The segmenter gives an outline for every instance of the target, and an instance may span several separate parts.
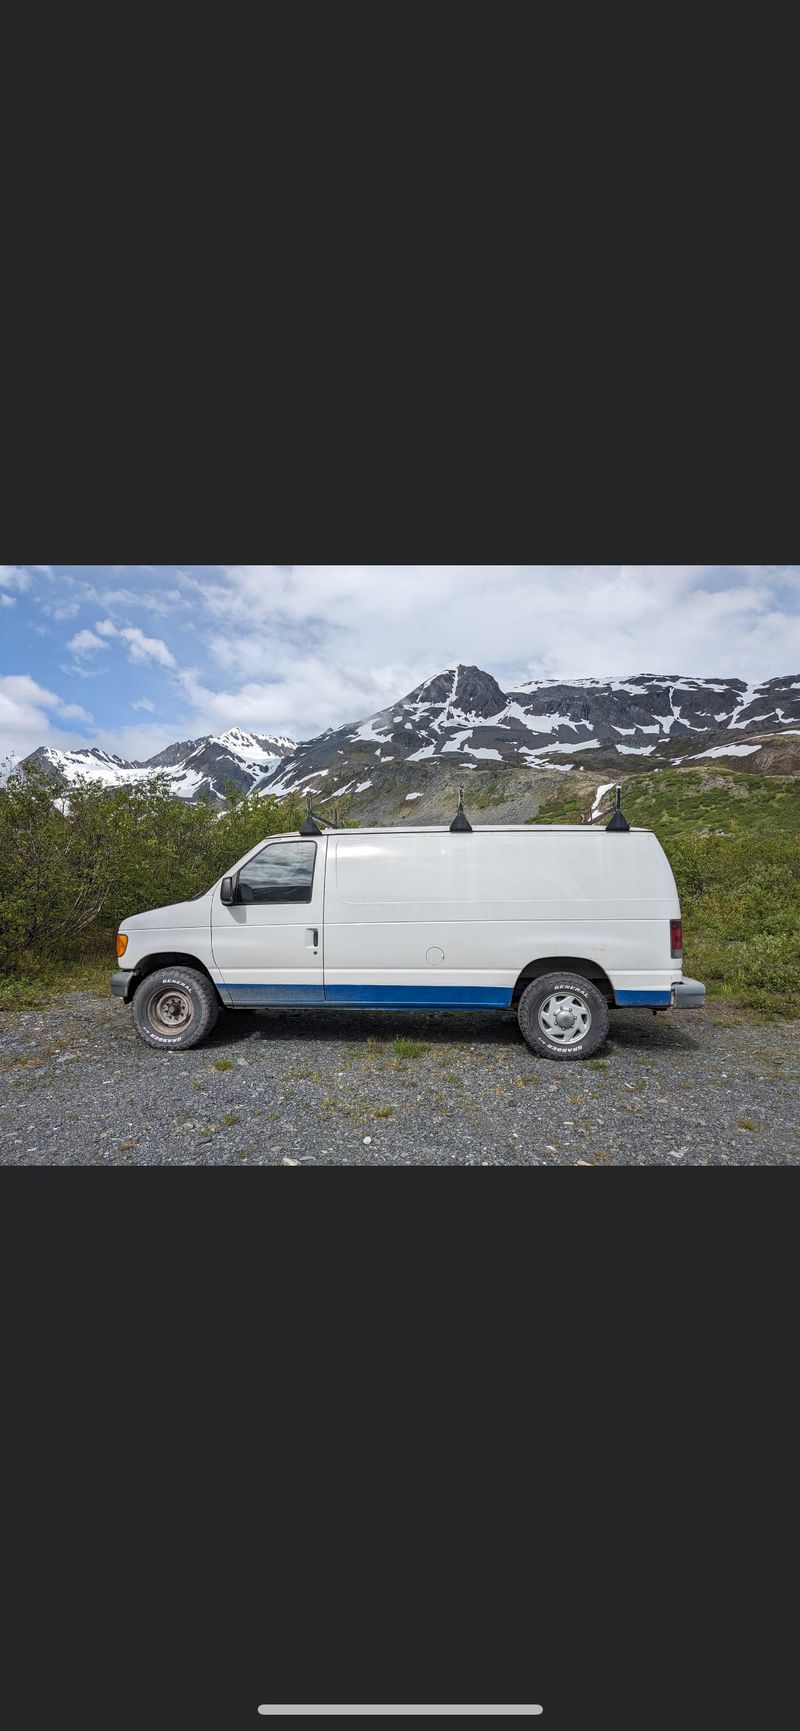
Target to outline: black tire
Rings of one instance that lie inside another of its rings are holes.
[[[552,973],[540,977],[530,983],[522,993],[518,1006],[518,1021],[523,1036],[530,1048],[545,1057],[559,1061],[576,1061],[590,1057],[602,1046],[608,1034],[610,1022],[609,1010],[605,998],[592,982],[577,974],[565,973]],[[572,1023],[558,1026],[555,1021],[556,1014],[573,1016]],[[554,1032],[548,1033],[544,1024],[549,1018]]]
[[[219,1009],[219,999],[215,988],[207,976],[190,967],[176,966],[162,968],[148,975],[137,988],[132,999],[133,1020],[137,1033],[147,1043],[159,1049],[183,1051],[195,1046],[210,1034],[216,1022]]]

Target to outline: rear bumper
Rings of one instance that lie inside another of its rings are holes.
[[[112,995],[122,998],[126,1003],[132,994],[134,987],[134,976],[132,971],[115,971],[110,977],[110,988]]]
[[[672,1006],[681,1009],[701,1009],[704,1004],[706,992],[705,985],[697,980],[685,978],[673,984],[672,989]]]

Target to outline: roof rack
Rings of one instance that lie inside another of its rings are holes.
[[[323,834],[322,824],[331,829],[336,829],[342,827],[334,821],[320,814],[313,811],[311,794],[306,794],[307,808],[306,816],[297,833],[304,836]]]

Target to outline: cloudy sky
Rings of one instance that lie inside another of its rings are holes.
[[[506,685],[525,678],[618,677],[644,672],[737,676],[750,681],[800,671],[800,566],[0,566],[0,758],[23,755],[40,744],[71,746],[92,742],[127,757],[146,757],[174,740],[236,726],[301,738],[370,714],[456,661],[478,664]]]

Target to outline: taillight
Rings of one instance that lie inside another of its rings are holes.
[[[682,956],[682,920],[680,918],[670,920],[670,935],[671,957],[678,958]]]

